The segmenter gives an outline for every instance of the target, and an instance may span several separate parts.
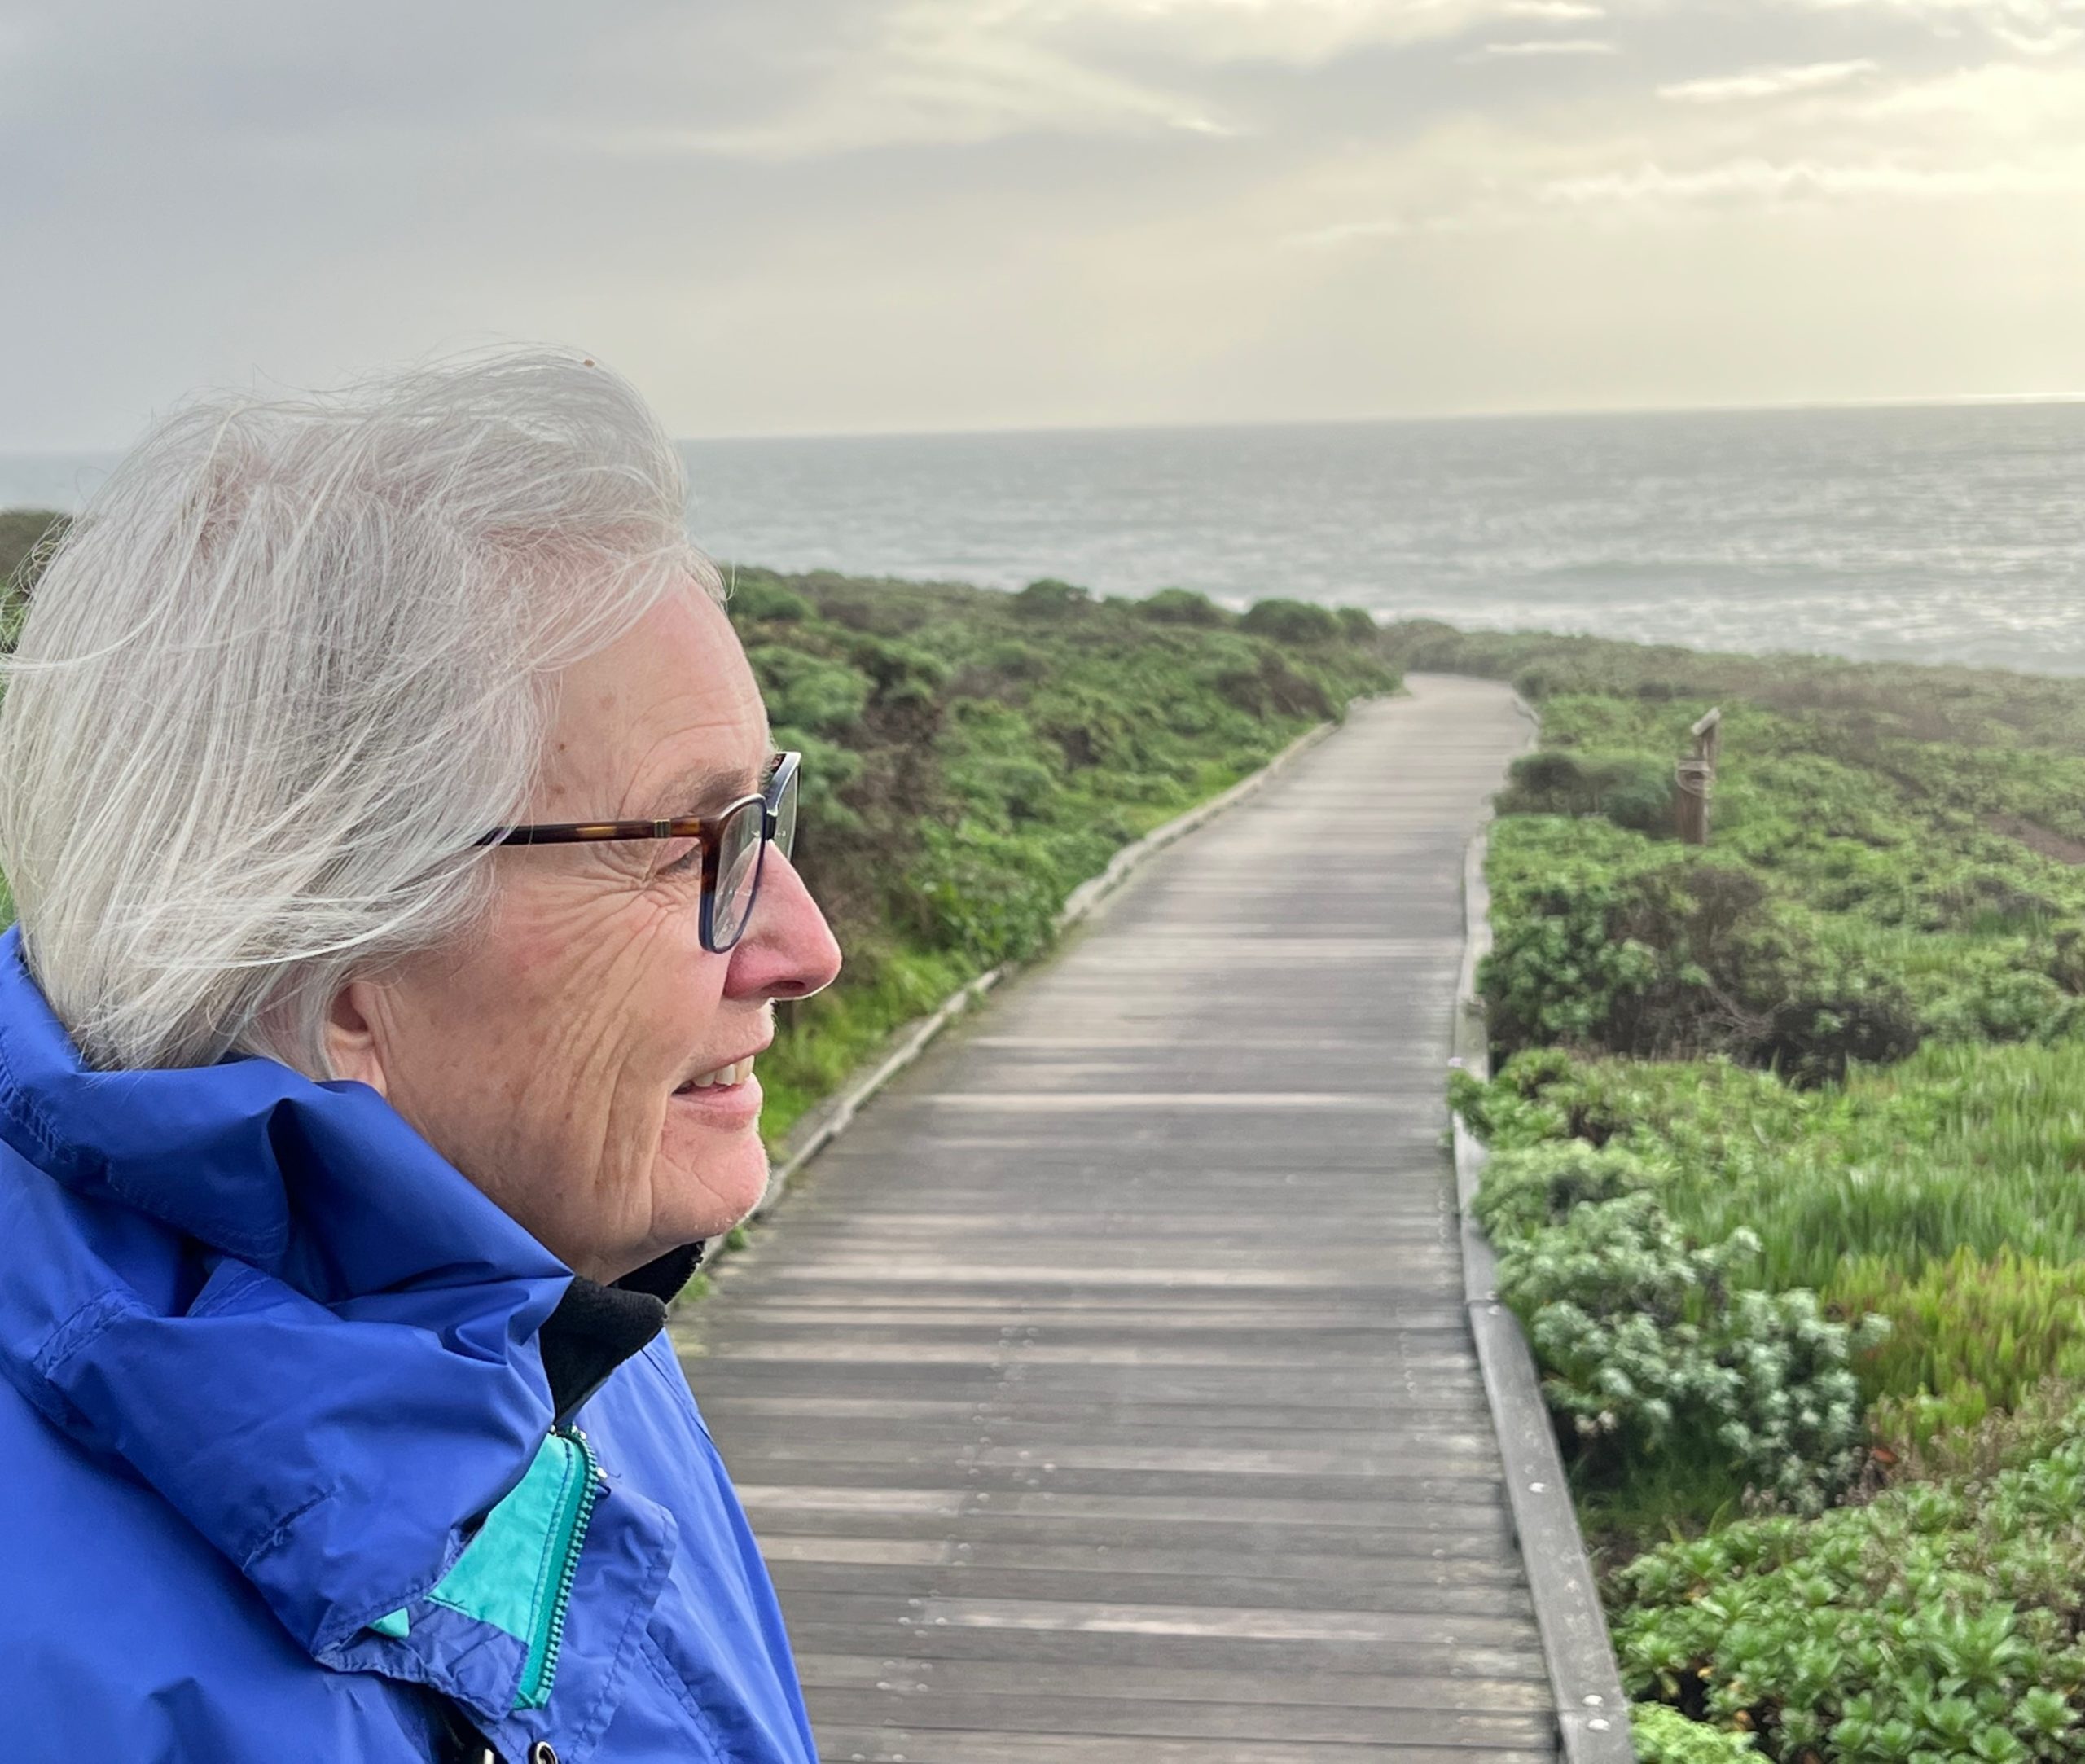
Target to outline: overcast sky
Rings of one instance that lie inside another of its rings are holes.
[[[1021,427],[2085,392],[2085,0],[357,0],[353,7],[300,0],[0,0],[0,450],[113,448],[188,389],[260,375],[301,386],[495,337],[551,338],[587,346],[633,377],[681,435]]]

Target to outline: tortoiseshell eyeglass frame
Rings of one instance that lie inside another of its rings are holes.
[[[704,948],[713,953],[726,953],[740,940],[752,916],[769,844],[779,844],[785,858],[792,854],[801,753],[787,750],[773,756],[764,790],[735,800],[714,817],[690,817],[592,823],[538,823],[494,829],[475,842],[478,845],[592,843],[619,840],[696,840],[702,854],[699,930]],[[762,815],[761,839],[744,912],[726,940],[719,940],[716,919],[716,901],[726,831],[735,817],[757,810]]]

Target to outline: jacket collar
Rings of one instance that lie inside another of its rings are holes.
[[[696,1242],[671,1251],[609,1285],[577,1275],[540,1332],[539,1345],[559,1426],[567,1422],[621,1363],[641,1350],[665,1326],[669,1302],[692,1276],[701,1259],[703,1245]]]

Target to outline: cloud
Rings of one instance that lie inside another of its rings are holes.
[[[812,55],[797,58],[805,76],[750,116],[641,122],[610,131],[613,144],[626,152],[705,153],[784,162],[888,146],[976,143],[1023,134],[1227,136],[1251,132],[1258,125],[1229,99],[1232,90],[1250,91],[1258,69],[1316,70],[1363,50],[1406,50],[1468,36],[1502,22],[1569,24],[1606,17],[1607,7],[1590,0],[858,0]],[[1484,45],[1476,56],[1612,56],[1617,44],[1582,37],[1547,37]]]
[[[1352,50],[1379,46],[1402,46],[1453,38],[1499,20],[1582,20],[1604,16],[1605,7],[1592,0],[1022,0],[1017,9],[1024,28],[1050,29],[1102,24],[1134,31],[1140,45],[1183,59],[1215,63],[1253,60],[1297,66],[1317,65]]]
[[[2078,0],[1801,0],[1807,10],[1827,11],[1886,11],[1916,17],[1993,21],[2031,26],[2052,24],[2085,11]]]
[[[1712,103],[1776,96],[1833,86],[1876,71],[1878,64],[1870,58],[1850,60],[1762,68],[1732,75],[1698,78],[1660,86],[1657,91],[1661,99],[1690,103]]]
[[[2039,55],[2059,52],[2085,35],[2076,21],[2085,19],[2085,4],[2080,0],[1798,0],[1804,9],[1813,11],[1883,13],[1926,22],[1939,33],[1951,35],[1960,29],[1981,28],[2017,52]]]
[[[1946,128],[1988,139],[2004,138],[2029,144],[2085,139],[2077,120],[2085,115],[2085,67],[1999,59],[1971,67],[1958,67],[1930,77],[1907,81],[1864,99],[1855,113],[1864,122],[1881,128]]]
[[[1283,243],[1292,246],[1319,249],[1341,247],[1405,236],[1414,229],[1401,218],[1391,217],[1369,220],[1345,222],[1289,235]]]
[[[1991,28],[1999,40],[2017,52],[2035,57],[2053,56],[2065,52],[2085,40],[2085,28],[2061,24],[2039,32],[2026,31],[2004,24],[1995,24]]]
[[[723,126],[672,125],[627,132],[621,145],[634,151],[697,151],[757,159],[792,160],[894,144],[961,144],[1024,133],[1136,134],[1174,130],[1217,136],[1231,128],[1197,98],[1147,78],[1117,72],[1051,42],[1037,7],[1025,0],[902,0],[876,20],[863,41],[849,45],[765,115]]]
[[[1556,180],[1539,191],[1540,200],[1570,208],[1607,205],[1692,205],[1869,198],[1947,200],[2023,194],[2047,195],[2085,188],[2085,165],[1989,163],[1981,167],[1916,166],[1882,160],[1844,163],[1745,158],[1678,172],[1652,161],[1627,171]]]
[[[1863,141],[1892,143],[1903,161],[1939,167],[2003,165],[2039,168],[2038,176],[2057,183],[2085,160],[2085,67],[2076,61],[1995,59],[1979,65],[1959,68],[1883,87],[1864,87],[1844,112],[1844,129]],[[2057,222],[2056,236],[2078,236],[2069,217]]]
[[[1618,55],[1619,47],[1609,40],[1587,38],[1552,38],[1485,43],[1478,53],[1486,57],[1601,56]]]

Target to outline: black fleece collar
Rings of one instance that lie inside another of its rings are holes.
[[[703,1244],[698,1242],[677,1248],[609,1285],[574,1275],[565,1294],[539,1331],[538,1344],[555,1411],[555,1424],[563,1425],[620,1366],[645,1347],[665,1324],[668,1303],[687,1284],[700,1262]]]

